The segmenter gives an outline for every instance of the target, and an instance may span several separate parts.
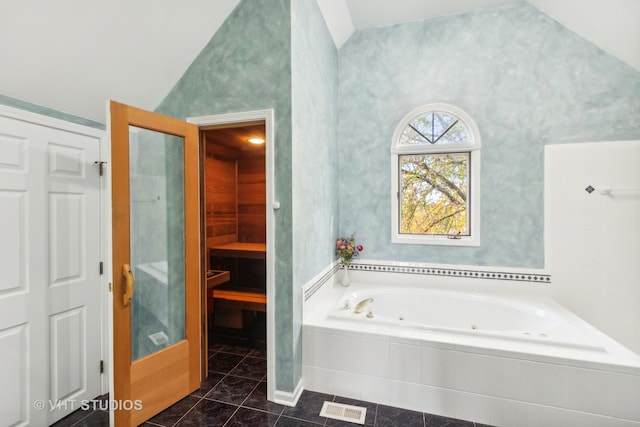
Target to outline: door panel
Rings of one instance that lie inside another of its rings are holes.
[[[69,131],[0,114],[0,247],[0,352],[2,363],[0,367],[0,422],[9,425],[49,425],[78,408],[82,400],[92,399],[100,394],[100,272],[99,173],[93,162],[99,159],[100,138],[74,129]]]
[[[100,345],[101,335],[99,278],[100,274],[100,232],[99,171],[94,162],[99,159],[97,139],[92,144],[74,134],[50,136],[47,140],[46,163],[48,190],[47,206],[48,218],[46,240],[48,273],[47,284],[47,305],[48,319],[46,327],[49,334],[48,354],[49,358],[49,399],[53,402],[70,402],[55,406],[48,420],[50,424],[80,407],[82,400],[96,398],[100,393]],[[91,384],[91,389],[87,390],[87,384]]]
[[[115,410],[116,426],[137,425],[179,400],[200,386],[200,298],[198,134],[197,126],[121,104],[111,102],[113,229],[113,307],[114,329],[114,397],[117,401],[140,401],[139,410]],[[125,297],[132,288],[134,298]]]
[[[0,377],[4,379],[0,390],[0,397],[3,403],[0,409],[0,417],[10,425],[26,425],[30,418],[30,409],[28,404],[30,387],[28,369],[29,353],[27,349],[27,344],[29,333],[26,322],[0,330],[0,351],[3,361],[0,365]],[[37,414],[36,420],[45,421],[44,414]],[[46,397],[40,394],[36,397]]]

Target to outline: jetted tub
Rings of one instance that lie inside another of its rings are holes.
[[[346,291],[327,315],[331,319],[362,322],[369,325],[392,326],[439,332],[505,339],[510,339],[527,342],[604,351],[604,347],[575,325],[579,320],[565,311],[562,307],[550,300],[541,298],[522,298],[490,296],[467,292],[403,287],[392,288],[366,288]],[[363,310],[359,313],[355,313],[355,307],[360,303],[370,299],[370,303],[363,303]]]
[[[444,281],[440,286],[403,286],[354,282],[349,288],[328,284],[325,290],[305,301],[302,342],[304,387],[310,390],[498,426],[640,426],[640,357],[619,344],[549,298],[535,296],[502,294],[494,289],[486,293],[450,286]],[[374,299],[359,313],[354,312],[355,306],[369,298]],[[394,282],[401,282],[402,274],[393,274]],[[485,280],[480,287],[491,288]]]

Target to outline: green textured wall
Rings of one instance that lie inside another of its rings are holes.
[[[545,144],[640,139],[640,73],[569,30],[527,3],[360,31],[356,32],[340,50],[339,62],[340,226],[342,230],[356,230],[360,241],[366,246],[366,259],[453,264],[539,268],[544,267],[544,167],[543,150]],[[393,131],[403,116],[416,107],[435,102],[449,103],[465,110],[477,123],[482,139],[481,213],[482,241],[480,247],[453,247],[391,244],[391,178],[389,153]]]
[[[296,355],[295,369],[301,369],[302,286],[334,261],[335,255],[334,237],[337,233],[338,201],[337,128],[338,124],[337,107],[338,80],[337,51],[319,8],[315,0],[294,0],[292,4],[292,122],[293,135],[292,166],[294,180],[292,184],[293,204],[293,252],[294,256],[293,283],[293,319],[294,325],[293,348]]]
[[[36,104],[0,94],[0,104],[15,108],[50,117],[93,128],[104,130],[105,128],[105,124],[101,122],[96,121],[72,114],[67,113],[54,109]]]
[[[221,27],[158,108],[157,112],[182,119],[199,116],[263,109],[275,109],[275,199],[279,201],[281,206],[275,213],[275,315],[276,389],[283,391],[292,391],[299,380],[300,364],[299,357],[293,350],[293,335],[299,332],[293,330],[292,239],[292,173],[291,78],[291,6],[289,0],[243,0]]]

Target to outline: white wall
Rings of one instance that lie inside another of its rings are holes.
[[[527,0],[527,2],[594,44],[617,57],[636,69],[640,71],[640,0]],[[476,10],[479,5],[477,0],[470,2],[445,2],[418,0],[403,0],[403,6],[398,8],[398,1],[394,2],[361,0],[317,0],[338,49],[358,29],[382,26],[462,12],[466,10]],[[485,0],[480,7],[489,7],[510,2],[498,0]]]
[[[558,145],[546,145],[545,150],[545,193],[548,260],[552,277],[552,295],[556,300],[593,325],[633,351],[640,355],[640,190],[614,190],[619,187],[640,187],[640,141],[628,141]],[[614,187],[610,195],[604,195],[596,191],[590,194],[584,190],[589,184],[595,188]]]
[[[634,0],[540,0],[526,0],[531,4],[576,33],[608,52],[614,55],[636,69],[640,71],[640,1]]]

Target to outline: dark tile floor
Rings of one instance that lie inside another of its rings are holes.
[[[480,424],[448,418],[315,392],[304,391],[295,407],[288,407],[267,401],[266,352],[262,349],[251,348],[236,340],[212,344],[209,350],[209,376],[199,389],[143,424],[144,427],[211,426],[219,427],[246,426],[308,427],[327,426],[338,427],[357,426],[357,424],[329,419],[318,415],[325,400],[367,407],[365,425],[379,427],[480,427]],[[108,426],[108,414],[103,411],[78,411],[55,424],[55,427]]]

